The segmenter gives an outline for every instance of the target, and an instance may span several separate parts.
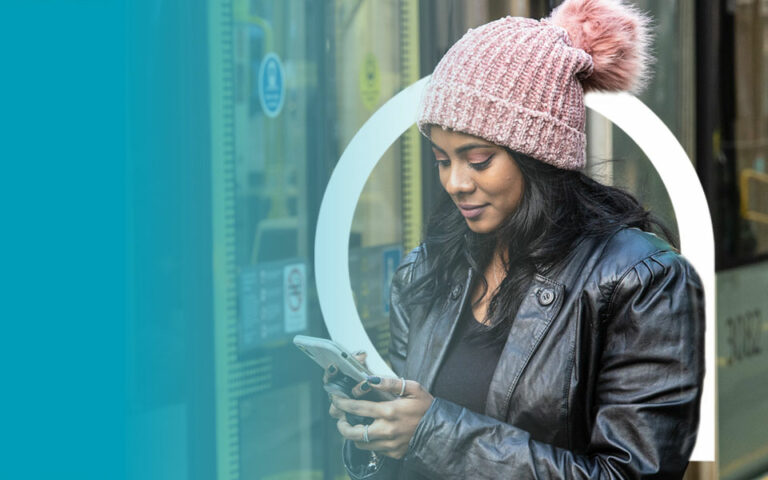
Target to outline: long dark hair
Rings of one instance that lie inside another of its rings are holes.
[[[491,338],[502,339],[523,298],[535,273],[544,272],[564,258],[580,238],[609,235],[623,225],[661,234],[676,247],[676,241],[665,225],[646,209],[630,194],[618,188],[601,184],[580,172],[560,169],[515,152],[509,151],[516,161],[524,179],[524,189],[520,204],[497,230],[488,234],[478,234],[471,231],[450,196],[442,188],[425,230],[427,272],[408,287],[403,298],[410,301],[430,303],[448,297],[456,272],[472,268],[483,285],[483,294],[487,293],[488,285],[482,274],[491,261],[497,245],[506,245],[508,260],[505,278],[489,303],[488,316]]]

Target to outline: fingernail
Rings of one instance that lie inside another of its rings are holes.
[[[381,383],[381,378],[377,376],[369,376],[367,379],[367,380],[370,384],[377,385]]]
[[[362,355],[366,353],[364,350],[359,350],[355,352],[352,354],[356,356]]]
[[[360,386],[361,391],[368,391],[372,388],[371,387],[368,383],[369,382],[363,382],[365,383],[361,384],[361,388]]]
[[[328,368],[329,373],[334,374],[337,372],[337,367],[334,365],[330,365]]]

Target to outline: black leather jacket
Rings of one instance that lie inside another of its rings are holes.
[[[520,479],[530,478],[681,478],[695,443],[704,370],[704,305],[702,283],[688,262],[657,236],[634,229],[623,229],[606,239],[583,238],[560,266],[535,277],[517,313],[489,389],[484,416],[437,397],[418,426],[402,461],[386,458],[378,472],[360,477],[348,468],[367,457],[346,442],[343,456],[352,478]],[[431,388],[463,306],[468,305],[473,277],[471,271],[455,279],[449,297],[428,307],[404,304],[399,297],[405,286],[424,271],[424,248],[412,250],[394,276],[391,291],[391,365],[396,373]]]

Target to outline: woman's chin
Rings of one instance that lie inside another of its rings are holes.
[[[497,227],[497,225],[491,225],[487,222],[467,220],[467,224],[470,229],[475,233],[480,234],[485,234],[492,233]]]

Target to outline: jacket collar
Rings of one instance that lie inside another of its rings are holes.
[[[501,420],[506,419],[510,406],[510,401],[520,378],[530,359],[545,336],[553,320],[562,306],[565,293],[564,285],[538,274],[534,278],[528,291],[520,306],[495,370],[489,389],[486,404],[486,414]]]
[[[536,274],[514,320],[490,385],[486,407],[486,414],[502,420],[507,417],[511,398],[521,375],[563,303],[565,289],[563,285],[542,275]],[[435,319],[430,329],[429,341],[423,353],[409,371],[415,373],[414,378],[428,390],[432,389],[437,373],[447,351],[464,308],[468,308],[472,282],[475,275],[470,268],[463,282],[459,281],[454,286],[444,306],[436,306],[432,308],[443,309],[436,316],[433,310],[429,316]]]
[[[611,237],[624,227],[620,225],[612,234],[602,238],[582,238],[572,249],[570,253],[562,262],[542,273],[536,274],[518,310],[490,384],[485,413],[503,421],[508,415],[512,399],[521,376],[560,311],[567,293],[564,284],[556,280],[574,278],[582,271],[591,271]],[[423,385],[427,390],[431,390],[463,310],[469,304],[471,287],[474,275],[469,268],[463,283],[459,274],[447,301],[442,305],[434,305],[427,316],[427,322],[434,320],[432,326],[426,325],[430,332],[428,344],[420,356],[412,356],[408,361],[413,363],[407,374]]]
[[[455,283],[447,300],[444,305],[434,305],[432,309],[440,309],[440,314],[432,315],[435,320],[432,326],[428,344],[423,354],[419,358],[420,365],[415,365],[413,370],[416,374],[416,379],[428,390],[432,389],[435,378],[449,346],[464,307],[469,301],[469,297],[474,276],[472,269],[468,269],[464,282],[460,280]]]

